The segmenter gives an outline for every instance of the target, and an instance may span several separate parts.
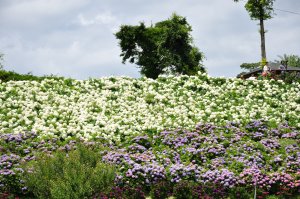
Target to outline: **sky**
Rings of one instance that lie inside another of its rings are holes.
[[[242,71],[239,66],[243,63],[256,62],[260,61],[260,39],[258,21],[252,21],[244,7],[244,2],[236,3],[230,0],[114,0],[0,0],[0,52],[4,54],[4,69],[24,74],[29,72],[35,75],[56,75],[79,79],[95,78],[107,76],[119,76],[140,77],[139,68],[134,64],[122,64],[120,55],[121,51],[117,40],[114,35],[119,29],[122,24],[131,25],[138,25],[140,21],[148,25],[167,19],[174,13],[185,17],[193,29],[191,34],[194,40],[194,44],[207,56],[203,63],[210,76],[217,77],[234,77]],[[267,59],[271,61],[278,59],[278,55],[289,54],[300,55],[300,15],[275,10],[276,15],[272,19],[265,21]],[[300,13],[300,0],[276,0],[273,8]]]

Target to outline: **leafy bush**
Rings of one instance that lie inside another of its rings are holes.
[[[279,197],[274,195],[270,195],[269,197],[268,195],[266,199],[279,199]]]
[[[213,183],[207,183],[203,184],[198,184],[193,187],[193,198],[205,198],[210,199],[227,198],[225,197],[227,194],[227,190],[221,184]],[[235,198],[240,198],[238,197],[232,197]]]
[[[160,182],[155,184],[151,187],[151,191],[150,194],[151,198],[159,199],[163,199],[168,198],[168,197],[172,192],[172,187],[170,183],[166,181],[162,181]]]
[[[281,73],[280,78],[287,83],[300,82],[300,74],[296,72],[289,73],[287,72],[282,74]]]
[[[177,199],[193,199],[193,191],[194,183],[189,181],[181,181],[174,186],[174,190],[173,194],[176,198]]]
[[[141,187],[123,186],[125,187],[115,186],[117,187],[113,187],[111,191],[107,193],[102,193],[98,194],[93,197],[95,199],[97,198],[102,199],[111,199],[109,198],[118,199],[146,199],[145,194]]]
[[[13,81],[41,81],[45,79],[65,79],[62,77],[57,77],[52,75],[50,76],[35,76],[29,73],[27,74],[21,74],[11,71],[1,70],[1,66],[0,68],[0,80],[4,82]]]
[[[102,163],[100,154],[82,145],[78,145],[77,149],[68,153],[60,151],[55,153],[52,157],[45,155],[43,155],[34,162],[26,167],[25,178],[25,183],[36,198],[68,198],[72,199],[89,197],[90,196],[97,191],[101,191],[108,190],[113,183],[115,176],[115,169],[110,165]]]
[[[243,198],[247,199],[248,198],[252,198],[253,196],[252,191],[248,191],[250,190],[244,187],[235,187],[229,190],[229,198]]]
[[[15,72],[11,71],[0,70],[0,80],[4,82],[11,81],[11,80],[15,81],[22,80],[39,80],[42,78],[35,76],[34,76],[30,74],[19,74]]]

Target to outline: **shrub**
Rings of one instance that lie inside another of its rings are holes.
[[[30,74],[19,74],[15,72],[11,71],[0,70],[0,80],[4,82],[10,81],[11,80],[15,81],[22,80],[40,80],[40,77],[34,76]]]
[[[173,195],[174,195],[176,199],[193,199],[193,191],[194,183],[189,181],[181,181],[174,186],[174,190]]]
[[[62,77],[57,77],[53,75],[47,76],[35,76],[29,73],[27,74],[20,74],[13,71],[11,71],[1,70],[1,67],[0,70],[0,79],[2,82],[15,81],[42,81],[44,79],[65,79]]]
[[[118,199],[146,199],[145,194],[142,189],[141,187],[137,187],[125,186],[124,187],[116,186],[117,187],[113,187],[111,191],[107,193],[103,193],[97,194],[92,198],[97,199],[111,199],[109,198]]]
[[[163,199],[168,198],[168,197],[172,192],[172,187],[170,183],[166,181],[162,181],[158,183],[157,183],[153,185],[152,185],[150,194],[151,198],[159,199]]]
[[[77,149],[68,153],[60,151],[54,153],[52,157],[45,155],[43,155],[30,165],[26,166],[25,179],[25,184],[35,197],[40,198],[68,198],[72,199],[88,197],[97,191],[101,191],[108,190],[113,183],[115,176],[115,171],[113,167],[107,164],[102,164],[100,154],[82,145],[78,145]]]
[[[193,192],[193,198],[204,198],[211,199],[209,198],[215,199],[222,198],[226,198],[227,193],[225,189],[221,184],[211,183],[207,183],[203,184],[199,184],[195,186],[194,185]]]
[[[235,188],[231,188],[229,191],[229,195],[228,193],[229,198],[243,198],[247,199],[248,198],[252,198],[253,196],[253,195],[252,191],[249,190],[244,187],[233,187]]]

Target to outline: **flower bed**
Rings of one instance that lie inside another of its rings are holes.
[[[131,137],[119,145],[106,144],[108,148],[103,151],[96,148],[102,155],[103,161],[117,166],[117,173],[116,182],[119,187],[142,187],[141,190],[146,190],[158,183],[164,182],[175,185],[182,181],[197,183],[201,185],[214,184],[227,195],[230,191],[241,187],[251,191],[256,187],[259,194],[273,194],[291,196],[300,192],[300,149],[299,144],[300,132],[296,129],[285,124],[270,128],[264,121],[252,121],[245,126],[235,123],[230,123],[224,126],[217,126],[210,124],[198,124],[193,131],[182,130],[164,131],[157,134],[150,133]],[[67,142],[56,139],[40,140],[36,133],[26,133],[22,134],[5,134],[0,136],[1,149],[0,172],[0,191],[22,194],[26,192],[26,184],[22,179],[23,168],[20,163],[35,160],[35,154],[44,153],[50,154],[54,151],[59,150],[68,152],[74,148],[77,141],[71,140]],[[101,146],[104,141],[82,141],[88,146]],[[194,189],[199,189],[193,185]]]
[[[76,144],[81,142],[100,153],[103,162],[117,166],[117,175],[112,193],[90,193],[103,199],[109,195],[121,198],[136,192],[138,198],[150,194],[158,198],[155,194],[172,195],[181,198],[180,194],[188,193],[195,198],[204,197],[236,197],[253,192],[256,187],[258,196],[265,197],[271,194],[291,197],[299,194],[300,176],[300,104],[300,83],[286,84],[280,81],[247,81],[236,79],[211,78],[203,74],[198,76],[160,77],[156,80],[149,79],[111,78],[94,79],[83,81],[64,79],[55,80],[47,79],[40,82],[31,81],[17,82],[12,81],[0,83],[0,197],[8,198],[11,193],[19,195],[31,193],[24,180],[24,165],[36,161],[36,155],[52,153],[59,150],[67,153],[76,148]],[[169,189],[161,189],[165,184]]]
[[[204,74],[199,74],[198,76],[160,77],[156,80],[144,78],[137,79],[122,77],[116,77],[86,80],[86,81],[63,79],[56,80],[46,79],[40,82],[34,81],[18,81],[0,82],[0,134],[7,133],[30,131],[37,132],[40,137],[55,137],[64,139],[75,136],[79,138],[90,139],[94,137],[101,137],[113,141],[119,142],[128,135],[137,135],[145,131],[161,132],[165,129],[175,129],[179,126],[191,130],[198,122],[220,124],[224,124],[230,121],[245,123],[255,119],[263,119],[275,125],[287,120],[290,125],[300,127],[300,83],[286,84],[281,81],[274,81],[262,80],[248,81],[237,79],[211,78]]]
[[[200,124],[192,131],[181,130],[169,131],[165,131],[153,136],[151,134],[134,137],[131,139],[120,148],[108,152],[103,158],[104,161],[116,164],[120,166],[118,179],[125,184],[150,186],[160,181],[165,180],[175,183],[185,180],[193,181],[203,184],[211,183],[220,185],[228,189],[245,186],[252,188],[256,187],[261,190],[272,193],[279,192],[283,189],[288,193],[299,190],[300,186],[299,182],[300,166],[300,149],[299,144],[300,132],[284,123],[275,128],[268,127],[265,122],[259,121],[254,121],[243,127],[239,124],[233,123],[223,126],[217,126],[209,124]]]

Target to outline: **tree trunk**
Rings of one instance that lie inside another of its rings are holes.
[[[260,28],[261,44],[261,54],[262,60],[266,60],[266,56],[265,41],[265,35],[264,24],[264,20],[261,16],[260,21]]]

